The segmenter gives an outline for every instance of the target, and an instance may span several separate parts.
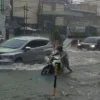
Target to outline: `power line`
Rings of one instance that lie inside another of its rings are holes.
[[[46,2],[51,3],[66,3],[66,1],[62,1],[54,0],[41,0],[41,2],[45,2],[48,3]],[[14,2],[18,1],[19,2],[23,2],[34,3],[38,3],[38,1],[34,1],[26,0],[17,0]]]
[[[100,0],[93,0],[89,1],[86,2],[93,2],[100,1]]]
[[[21,7],[12,7],[16,9],[22,8],[21,9],[25,7],[23,6],[19,6]],[[31,9],[32,8],[36,8],[32,6],[28,6],[30,7],[26,7]]]
[[[21,1],[23,0],[15,0],[15,2],[22,2],[33,3],[37,3],[37,1],[33,1],[27,0]]]

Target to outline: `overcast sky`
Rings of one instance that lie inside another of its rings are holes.
[[[75,2],[76,1],[77,2],[81,2],[85,0],[72,0]]]

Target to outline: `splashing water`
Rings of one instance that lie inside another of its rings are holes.
[[[21,64],[14,64],[5,66],[5,65],[0,66],[0,70],[39,70],[43,68],[44,66],[44,64],[36,64],[32,65],[28,64],[24,64],[20,63]]]
[[[70,49],[66,50],[68,51],[70,66],[86,65],[87,65],[100,63],[100,59],[99,61],[100,57],[100,51],[82,51],[75,49]],[[33,64],[35,65],[28,64],[24,64],[20,63],[20,64],[4,65],[0,65],[0,70],[41,70],[45,65],[45,63],[41,64]]]

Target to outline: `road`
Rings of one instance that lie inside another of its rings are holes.
[[[100,100],[100,52],[98,51],[79,51],[75,49],[68,49],[68,52],[70,61],[70,65],[73,70],[73,73],[69,74],[66,73],[58,75],[57,86],[56,100]],[[41,76],[40,74],[42,67],[43,69],[43,64],[39,65],[40,64],[32,65],[28,65],[18,64],[20,65],[13,64],[15,65],[4,66],[0,66],[0,100],[50,100],[53,90],[53,76]],[[65,95],[66,93],[66,97]]]

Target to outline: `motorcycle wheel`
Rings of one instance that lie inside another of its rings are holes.
[[[41,73],[41,75],[45,75],[49,74],[49,70],[50,70],[48,66],[46,67],[44,67]]]

